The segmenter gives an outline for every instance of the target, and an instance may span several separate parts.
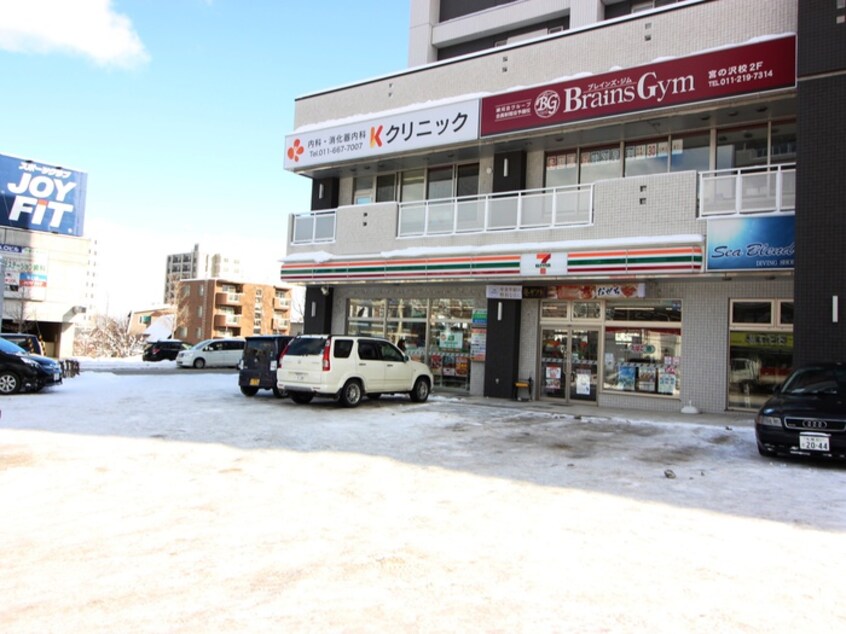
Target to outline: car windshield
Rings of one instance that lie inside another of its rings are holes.
[[[15,344],[5,339],[0,338],[0,351],[9,354],[24,355],[28,354],[26,350]]]
[[[784,384],[781,391],[785,394],[798,395],[804,394],[823,395],[837,394],[845,391],[846,381],[846,368],[809,367],[798,370],[792,374]]]

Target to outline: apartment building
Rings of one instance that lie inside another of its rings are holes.
[[[201,250],[199,244],[195,244],[192,251],[184,253],[171,254],[167,256],[165,278],[164,300],[166,304],[176,305],[176,293],[179,282],[186,279],[215,278],[241,279],[241,264],[239,259],[233,258],[217,253],[208,253]]]
[[[248,283],[217,278],[183,280],[178,283],[175,337],[191,343],[196,343],[205,339],[223,337],[241,337],[263,334],[289,334],[291,311],[291,291],[290,287]]]
[[[843,1],[751,0],[620,1],[596,0],[412,0],[408,70],[297,98],[293,132],[286,137],[285,168],[312,180],[311,208],[291,217],[282,280],[306,284],[304,332],[373,333],[404,341],[409,353],[432,366],[438,389],[510,399],[517,381],[532,378],[533,397],[556,402],[674,411],[691,404],[705,412],[755,408],[793,365],[807,360],[846,359],[846,338],[838,311],[846,286],[837,248],[846,238],[846,218],[838,206],[846,188],[841,97],[846,87],[846,8]]]

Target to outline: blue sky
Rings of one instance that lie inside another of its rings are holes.
[[[285,254],[287,215],[309,209],[310,180],[283,171],[284,136],[293,130],[294,97],[403,69],[407,64],[409,12],[408,0],[313,1],[255,0],[0,0],[0,74],[8,83],[0,110],[0,153],[82,170],[88,174],[84,236],[98,239],[100,258],[98,274],[106,290],[103,309],[113,314],[162,302],[165,254],[191,250],[194,243],[241,258],[257,271],[274,270],[274,262]],[[118,291],[119,285],[129,283],[132,293]]]

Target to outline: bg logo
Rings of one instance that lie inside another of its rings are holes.
[[[536,97],[534,104],[535,113],[542,118],[549,118],[556,114],[560,106],[561,102],[560,97],[557,92],[550,90],[546,90]]]
[[[537,262],[536,267],[541,275],[546,275],[550,266],[551,253],[537,253],[536,256]]]
[[[291,146],[287,150],[288,159],[298,163],[300,155],[304,153],[304,148],[301,144],[300,139],[296,138]]]

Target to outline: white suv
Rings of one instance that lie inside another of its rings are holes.
[[[364,395],[374,400],[385,393],[408,393],[414,402],[423,402],[428,398],[433,380],[431,371],[425,364],[412,360],[397,347],[386,339],[372,337],[337,335],[301,335],[292,340],[280,355],[277,372],[277,386],[279,390],[286,390],[295,403],[309,403],[315,395],[337,398],[345,407],[356,407]]]

